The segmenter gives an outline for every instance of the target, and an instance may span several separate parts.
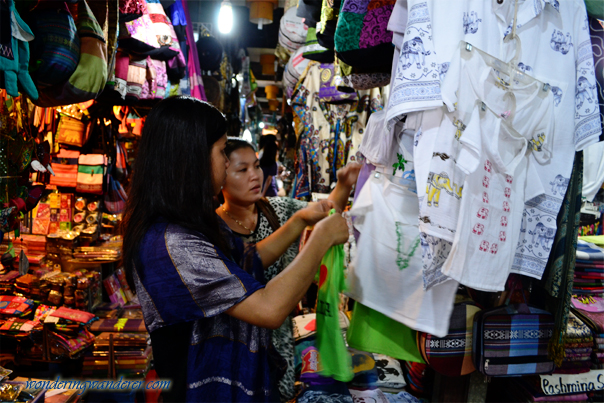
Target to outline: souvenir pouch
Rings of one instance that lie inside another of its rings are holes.
[[[78,164],[78,160],[80,155],[80,151],[61,149],[60,151],[52,160],[51,166],[55,174],[56,175],[50,177],[50,184],[53,185],[63,187],[76,187],[77,182]]]
[[[420,351],[426,362],[436,371],[444,375],[453,377],[466,375],[476,371],[472,359],[472,342],[473,320],[475,315],[480,309],[473,304],[465,303],[454,306],[450,321],[449,334],[443,338],[439,338],[423,332],[418,332],[418,344]]]
[[[378,72],[372,73],[357,73],[353,72],[348,76],[343,76],[342,78],[345,84],[349,86],[358,91],[363,90],[368,90],[374,88],[383,87],[390,84],[391,77],[390,73],[382,73]]]
[[[104,177],[106,165],[106,157],[101,154],[82,154],[78,160],[78,168],[76,186],[76,191],[84,193],[103,194]]]
[[[554,362],[548,358],[547,347],[554,331],[554,319],[552,314],[546,311],[532,307],[522,303],[481,311],[475,314],[474,319],[472,345],[472,352],[474,367],[486,376],[508,376],[551,373],[554,369]]]

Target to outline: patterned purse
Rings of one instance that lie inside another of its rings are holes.
[[[552,314],[546,311],[529,306],[524,303],[520,303],[478,312],[474,317],[472,354],[475,367],[483,374],[489,376],[510,376],[530,374],[543,374],[552,372],[555,368],[554,362],[548,359],[547,347],[554,330],[554,318]]]
[[[339,15],[335,36],[335,49],[340,59],[350,66],[365,68],[373,68],[386,65],[391,66],[394,51],[394,47],[392,43],[393,33],[386,29],[395,4],[396,0],[345,0]]]

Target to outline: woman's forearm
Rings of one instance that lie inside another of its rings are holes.
[[[327,199],[332,201],[339,207],[340,211],[343,211],[347,204],[352,188],[351,186],[342,185],[341,181],[338,181],[335,187],[329,195]]]
[[[231,309],[227,313],[231,315],[254,325],[275,329],[279,327],[301,299],[314,279],[322,258],[332,244],[332,240],[318,233],[313,233],[304,248],[287,268],[268,283],[265,288],[259,290]]]
[[[284,254],[291,244],[297,240],[306,226],[306,222],[297,214],[294,214],[288,221],[272,234],[256,244],[257,250],[263,264],[264,268],[267,268],[277,261],[277,259]]]

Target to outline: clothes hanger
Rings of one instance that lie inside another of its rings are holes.
[[[517,67],[517,63],[521,50],[521,42],[516,32],[517,26],[517,17],[519,0],[515,0],[514,9],[514,15],[511,33],[504,38],[504,43],[515,39],[515,54],[509,62],[505,62],[483,51],[466,41],[464,46],[467,52],[477,51],[483,58],[487,64],[498,72],[499,79],[502,85],[508,87],[515,83],[532,84],[530,83],[538,82],[545,93],[550,90],[550,85],[528,75]],[[508,81],[503,78],[502,75],[506,77]]]

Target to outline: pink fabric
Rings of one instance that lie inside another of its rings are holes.
[[[199,59],[196,45],[194,41],[194,35],[190,15],[188,8],[187,2],[182,0],[176,0],[181,2],[187,23],[186,27],[187,37],[187,43],[189,48],[188,61],[188,68],[191,92],[191,96],[199,99],[207,102],[207,100],[203,85],[203,82],[201,78],[201,69],[199,63]]]
[[[586,393],[582,393],[578,394],[565,395],[545,396],[532,399],[536,402],[545,401],[587,401],[588,397]]]

